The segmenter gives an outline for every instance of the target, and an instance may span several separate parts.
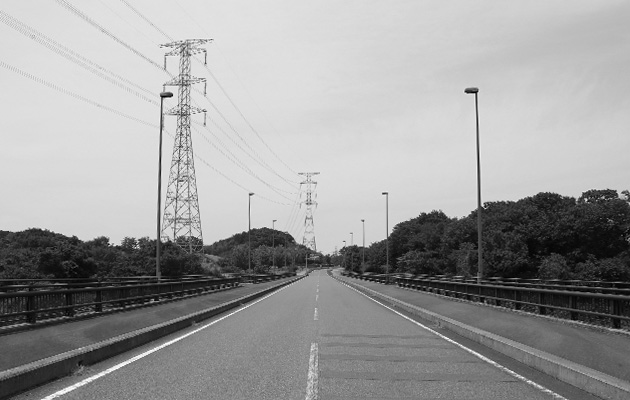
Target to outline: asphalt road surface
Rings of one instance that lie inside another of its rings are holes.
[[[562,397],[461,345],[381,305],[333,279],[322,270],[265,297],[229,313],[80,371],[71,376],[22,394],[16,399],[270,399],[330,400],[371,399],[452,399],[480,400],[503,399],[562,399]]]

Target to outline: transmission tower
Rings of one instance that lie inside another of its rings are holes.
[[[199,46],[211,41],[210,39],[190,39],[161,45],[159,46],[173,49],[165,54],[164,68],[166,69],[166,56],[180,56],[179,75],[166,82],[163,86],[178,86],[178,105],[166,112],[167,115],[177,115],[177,125],[163,218],[163,226],[161,235],[163,240],[171,240],[190,253],[201,252],[203,248],[203,242],[200,213],[198,199],[190,125],[191,114],[205,113],[206,110],[190,106],[191,99],[190,94],[192,84],[205,82],[205,78],[198,78],[191,75],[190,56],[203,52],[207,63],[207,51]]]
[[[305,226],[303,240],[303,245],[316,252],[316,246],[313,217],[313,206],[317,207],[317,202],[313,200],[313,193],[316,187],[317,183],[311,179],[313,175],[318,175],[320,172],[307,172],[298,174],[306,176],[306,180],[300,183],[300,185],[306,185],[306,200],[301,203],[306,205]]]

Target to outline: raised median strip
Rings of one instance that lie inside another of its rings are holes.
[[[562,358],[503,337],[471,326],[408,303],[353,282],[348,279],[340,279],[333,275],[337,279],[353,287],[358,290],[442,327],[510,357],[526,365],[543,372],[548,375],[595,395],[606,399],[625,400],[630,398],[630,383],[628,382]]]
[[[188,327],[194,324],[217,315],[246,303],[305,277],[302,275],[219,305],[176,318],[168,321],[140,329],[57,355],[46,358],[0,372],[0,399],[4,399],[34,387],[70,374],[82,366],[90,365],[140,346]]]

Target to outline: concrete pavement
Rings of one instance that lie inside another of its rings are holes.
[[[17,399],[43,398],[82,399],[316,399],[324,400],[337,399],[550,399],[552,395],[510,372],[479,357],[455,343],[391,311],[331,278],[325,271],[315,271],[308,277],[236,311],[200,324],[90,367],[76,374],[20,395]]]
[[[541,371],[604,398],[627,399],[630,394],[630,335],[626,332],[590,327],[562,320],[506,310],[501,308],[460,301],[424,292],[399,288],[395,286],[357,280],[337,276],[342,280],[376,294],[389,304],[400,302],[397,306],[425,319],[429,324],[434,324],[483,344]]]

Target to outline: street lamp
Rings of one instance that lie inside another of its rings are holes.
[[[287,241],[288,232],[285,231],[284,234],[284,266],[286,270],[287,264],[287,245],[286,241]]]
[[[278,221],[274,219],[273,221],[272,219],[272,271],[275,267],[275,222]]]
[[[353,254],[350,255],[351,261],[351,270],[353,270]],[[353,245],[353,232],[350,232],[351,238],[351,248]]]
[[[482,244],[482,214],[481,191],[481,176],[480,153],[479,124],[478,101],[478,95],[479,89],[475,87],[465,88],[465,94],[474,94],[475,100],[476,128],[476,144],[477,166],[477,219],[478,241],[478,265],[477,282],[481,283],[483,276]]]
[[[251,276],[252,271],[251,270],[251,197],[255,194],[251,192],[249,194],[248,201],[249,199],[248,206],[248,267],[249,273]]]
[[[169,92],[160,92],[160,119],[159,142],[159,150],[158,173],[158,183],[157,206],[157,213],[156,258],[156,278],[159,283],[161,276],[160,266],[161,226],[161,177],[162,153],[163,115],[163,99],[173,97],[173,93]]]
[[[361,219],[362,225],[362,231],[363,235],[362,236],[362,265],[366,264],[365,263],[365,219]]]
[[[345,261],[346,259],[346,251],[343,251],[343,259],[342,263],[345,270],[346,267]],[[346,242],[347,241],[343,240],[344,246],[343,245],[342,250],[344,250],[346,246]]]
[[[387,192],[382,192],[382,193],[386,198],[386,284],[390,283],[389,282],[389,252],[388,239],[389,235],[388,222],[388,197],[389,193]]]

